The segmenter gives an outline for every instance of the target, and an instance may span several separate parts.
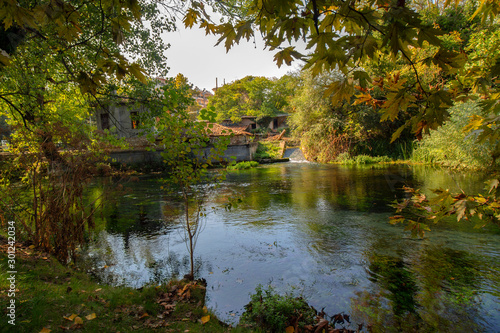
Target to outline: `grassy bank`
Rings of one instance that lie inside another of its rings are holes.
[[[231,328],[222,323],[204,307],[205,287],[202,282],[175,281],[163,286],[154,286],[135,289],[124,287],[114,287],[97,283],[87,273],[76,267],[65,267],[52,257],[17,243],[14,268],[8,268],[8,245],[5,238],[0,236],[0,304],[2,315],[0,321],[0,332],[23,332],[149,332],[153,331],[172,332],[244,332],[243,328]],[[9,323],[9,313],[15,313],[15,327]],[[7,309],[14,299],[15,311]],[[12,275],[16,280],[7,280]],[[13,270],[18,273],[9,274]]]

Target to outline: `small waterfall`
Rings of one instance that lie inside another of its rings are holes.
[[[305,159],[305,158],[299,146],[294,148],[287,148],[284,153],[284,158],[289,158],[290,162],[303,163],[309,162]]]

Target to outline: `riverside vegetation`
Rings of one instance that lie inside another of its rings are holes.
[[[76,258],[78,246],[91,237],[96,213],[102,200],[84,206],[83,195],[93,176],[107,172],[104,156],[111,146],[121,144],[111,129],[101,132],[95,131],[95,111],[125,99],[136,105],[150,106],[150,112],[144,116],[144,128],[150,128],[157,119],[163,142],[175,144],[165,154],[180,154],[177,164],[168,165],[175,175],[173,181],[181,187],[186,209],[185,224],[190,244],[197,234],[190,232],[204,212],[190,213],[191,197],[209,166],[185,163],[188,155],[207,144],[201,137],[201,126],[197,126],[191,137],[168,138],[168,126],[188,123],[185,113],[190,103],[190,86],[170,79],[160,95],[151,77],[167,74],[162,32],[174,29],[176,16],[182,15],[186,27],[198,25],[208,33],[217,35],[228,50],[243,39],[250,39],[259,31],[269,48],[276,51],[275,60],[279,66],[301,58],[306,64],[301,74],[278,80],[246,80],[240,89],[252,98],[265,91],[258,106],[246,103],[263,119],[279,111],[291,111],[291,129],[301,138],[306,157],[321,162],[334,161],[341,153],[408,158],[415,147],[414,159],[458,167],[487,165],[496,171],[500,154],[498,103],[500,91],[496,83],[500,70],[498,15],[500,8],[496,1],[447,1],[443,3],[423,1],[294,1],[244,1],[240,2],[200,1],[175,2],[170,7],[159,1],[104,1],[98,2],[76,1],[5,2],[0,5],[0,35],[2,42],[0,57],[0,117],[3,134],[11,140],[10,148],[13,158],[2,162],[0,216],[3,224],[16,220],[16,237],[67,264]],[[499,181],[492,177],[482,193],[452,193],[445,189],[436,189],[432,200],[412,188],[407,191],[412,197],[396,206],[400,213],[391,221],[406,224],[413,230],[424,230],[426,225],[451,216],[459,219],[479,219],[478,228],[488,224],[498,225],[500,216]],[[300,39],[307,43],[307,55],[286,44]],[[209,13],[213,11],[226,15],[224,22],[215,22]],[[284,99],[279,89],[294,91],[293,97]],[[246,100],[244,95],[229,102]],[[195,247],[190,246],[191,258]]]

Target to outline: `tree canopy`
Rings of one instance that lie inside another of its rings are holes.
[[[214,108],[217,114],[217,121],[221,122],[222,120],[230,119],[235,122],[239,121],[242,116],[254,116],[258,119],[275,116],[280,113],[286,112],[288,106],[288,102],[293,89],[292,77],[284,76],[281,79],[249,76],[244,78],[224,85],[216,90],[215,95],[209,100],[209,106]]]

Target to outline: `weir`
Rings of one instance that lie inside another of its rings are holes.
[[[287,148],[284,153],[284,158],[289,158],[289,161],[298,163],[299,162],[308,162],[304,156],[300,148],[301,147],[294,147],[290,148]]]

